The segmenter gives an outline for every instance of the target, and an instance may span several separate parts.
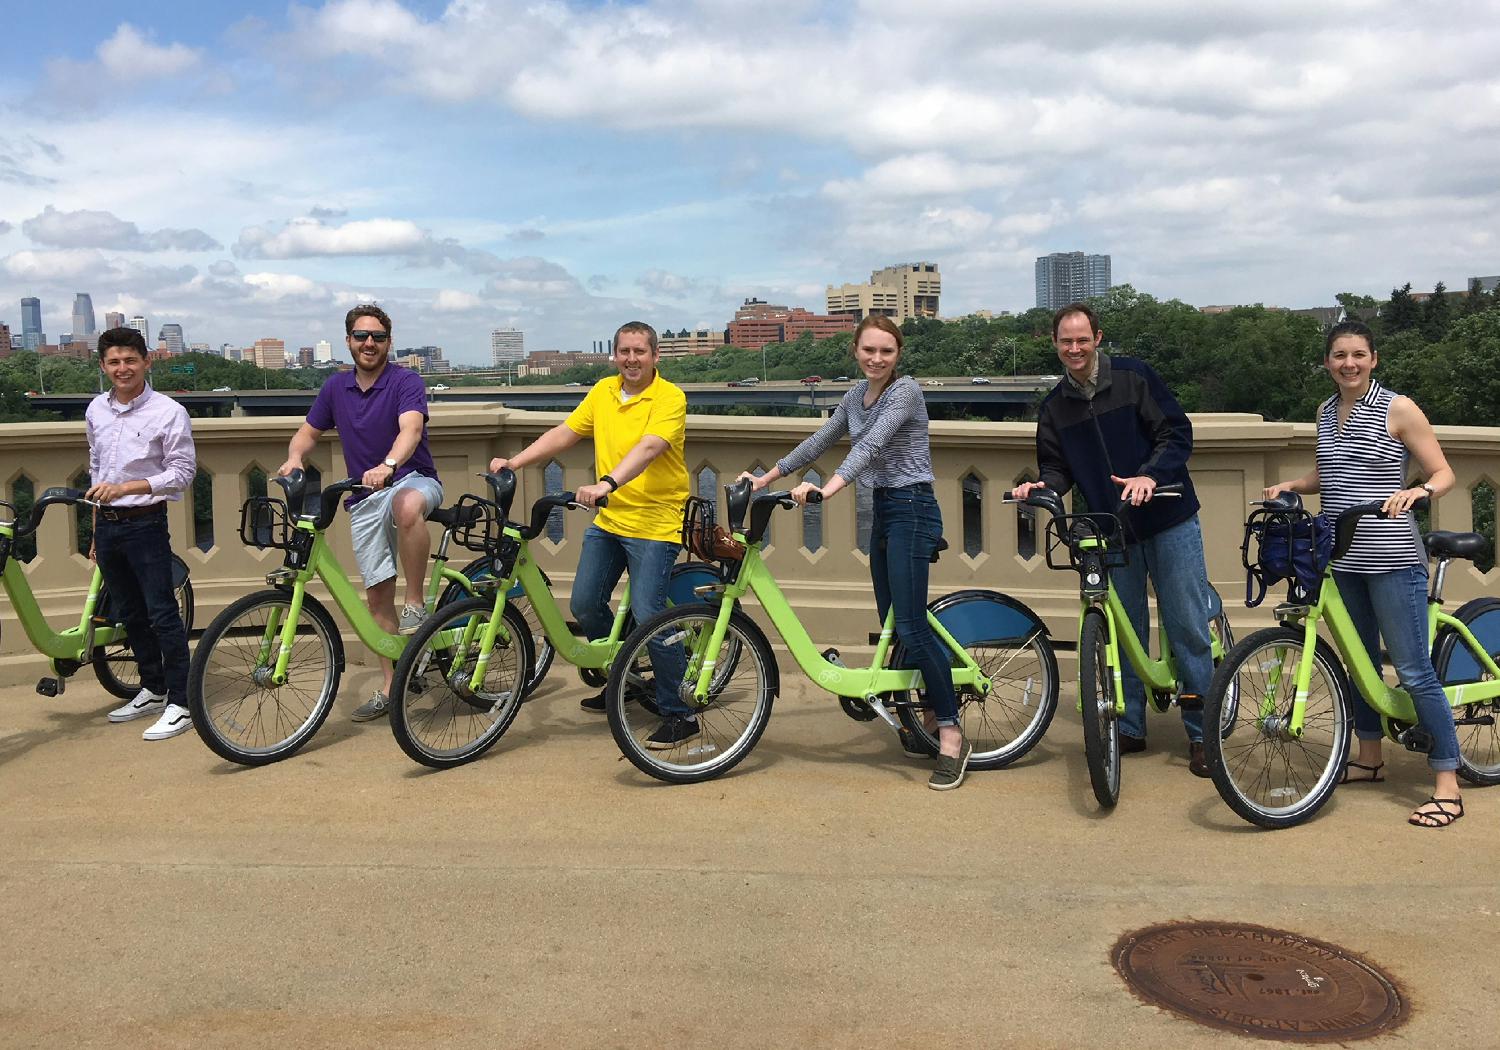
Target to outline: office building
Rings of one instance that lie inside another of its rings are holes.
[[[21,349],[37,351],[46,341],[41,322],[40,301],[35,297],[27,297],[20,300],[22,317],[21,340]]]
[[[0,359],[9,357],[13,352],[10,329],[8,325],[0,322]]]
[[[1107,255],[1087,255],[1082,252],[1053,253],[1036,259],[1035,264],[1035,286],[1036,306],[1054,311],[1069,304],[1105,295],[1111,286],[1111,257]]]
[[[169,322],[161,325],[159,331],[158,341],[165,344],[168,352],[175,355],[183,353],[185,348],[183,331],[181,324]]]
[[[856,320],[848,314],[817,315],[800,307],[790,308],[751,298],[744,301],[727,328],[726,342],[741,349],[756,350],[772,343],[793,341],[805,332],[809,332],[817,339],[826,338],[840,332],[851,331],[856,327]]]
[[[658,340],[658,349],[661,357],[666,358],[710,354],[725,345],[725,331],[716,329],[704,328],[689,330],[685,328],[676,332],[668,329],[661,333]]]
[[[845,315],[857,322],[871,315],[888,316],[898,323],[913,318],[933,318],[938,316],[941,282],[937,264],[927,262],[891,266],[872,272],[870,282],[863,284],[828,285],[826,292],[826,307],[828,315]]]
[[[149,347],[150,344],[149,333],[149,325],[146,318],[141,315],[133,315],[127,323],[127,326],[138,330]]]
[[[271,338],[264,338],[255,341],[253,348],[249,352],[247,359],[252,361],[257,366],[264,369],[284,369],[287,364],[285,346],[283,339]]]
[[[314,344],[314,363],[319,365],[324,364],[332,363],[332,348],[331,343],[327,340],[320,340]]]
[[[98,335],[95,316],[90,294],[80,292],[76,294],[72,312],[72,339],[94,341]]]
[[[520,362],[526,357],[524,346],[524,332],[513,328],[498,328],[491,331],[492,363],[496,366]]]
[[[107,330],[124,327],[126,326],[126,317],[122,312],[116,311],[110,311],[106,313],[105,328]]]

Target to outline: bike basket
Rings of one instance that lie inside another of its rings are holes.
[[[714,502],[700,497],[689,497],[685,503],[682,536],[683,545],[690,554],[708,561],[735,562],[742,560],[746,550],[745,545],[734,539],[727,529],[716,522],[716,507]]]
[[[1312,515],[1304,509],[1262,509],[1255,510],[1247,519],[1242,547],[1242,563],[1247,571],[1246,606],[1254,608],[1264,600],[1268,588],[1283,580],[1289,581],[1289,600],[1298,604],[1312,603],[1318,599],[1323,574],[1331,559],[1334,540],[1334,525],[1325,514]],[[1252,541],[1255,545],[1255,555],[1251,555]]]
[[[503,536],[504,523],[495,502],[470,494],[464,494],[454,506],[453,540],[461,546],[477,553],[494,555]]]
[[[1046,528],[1046,563],[1051,569],[1081,570],[1086,541],[1093,540],[1101,541],[1102,550],[1096,548],[1096,552],[1102,553],[1104,568],[1121,568],[1129,563],[1128,546],[1121,542],[1119,518],[1108,514],[1075,514],[1052,516]]]
[[[242,507],[239,534],[243,544],[261,549],[290,549],[294,527],[287,505],[283,500],[265,496],[257,496],[246,500]]]

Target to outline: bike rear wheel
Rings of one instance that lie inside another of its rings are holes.
[[[91,661],[96,677],[103,688],[119,699],[133,699],[142,687],[136,658],[123,633],[123,625],[116,623],[122,636],[110,645],[95,646],[91,654]],[[177,556],[173,554],[175,570],[181,581],[174,589],[185,632],[191,633],[194,614],[194,596],[186,564]],[[109,602],[107,589],[101,589],[99,600],[100,609],[107,609]],[[106,612],[99,615],[110,615]]]
[[[275,589],[250,594],[229,605],[203,632],[189,667],[188,703],[198,735],[221,759],[256,767],[294,755],[317,731],[333,706],[344,664],[342,642],[330,613],[313,597],[304,595],[284,684],[278,686],[269,679],[280,648],[279,634],[290,610],[291,592]]]
[[[1289,721],[1296,696],[1296,673],[1305,652],[1305,637],[1301,628],[1277,627],[1254,632],[1235,647],[1220,665],[1205,703],[1205,724],[1224,721],[1227,695],[1233,690],[1237,700],[1230,730],[1219,737],[1204,735],[1205,755],[1215,786],[1226,803],[1245,820],[1267,828],[1287,828],[1311,818],[1325,803],[1340,779],[1348,749],[1351,726],[1348,686],[1343,669],[1330,645],[1320,639],[1316,642],[1310,681],[1305,701],[1301,736],[1291,737]]]
[[[759,627],[739,610],[732,610],[722,645],[709,653],[710,637],[719,613],[718,604],[694,603],[670,608],[648,619],[627,637],[611,669],[605,695],[611,731],[623,754],[642,772],[669,783],[688,783],[708,780],[728,772],[751,752],[765,729],[779,685],[777,666],[768,641]],[[669,722],[635,699],[631,692],[650,688],[654,697],[659,654],[668,663],[663,673],[676,677],[680,666],[687,669],[676,691],[694,711],[698,731],[675,743],[650,740]],[[691,696],[698,670],[713,660],[710,692],[706,704],[698,705]]]
[[[1459,725],[1455,727],[1459,745],[1459,775],[1472,784],[1484,786],[1500,783],[1500,699],[1455,709],[1455,714],[1464,717],[1490,718],[1489,725]],[[1473,682],[1490,681],[1491,677],[1477,660],[1466,644],[1453,629],[1446,627],[1440,630],[1434,642],[1432,660],[1440,681],[1446,686]],[[1500,664],[1500,599],[1480,598],[1467,603],[1453,614],[1467,627],[1492,660]]]
[[[1109,808],[1117,804],[1120,791],[1120,761],[1119,728],[1114,680],[1107,653],[1108,625],[1104,613],[1095,607],[1085,612],[1078,645],[1079,682],[1085,758],[1094,795],[1101,806]]]
[[[953,602],[935,601],[934,609],[940,617],[952,614],[955,621],[965,624],[964,636],[977,639],[966,643],[965,649],[991,683],[990,693],[985,697],[960,689],[957,699],[961,733],[971,746],[970,769],[1001,769],[1027,754],[1044,735],[1056,711],[1059,689],[1057,664],[1050,641],[1038,625],[1028,625],[1018,637],[1005,637],[1016,633],[1017,611],[994,595],[976,592],[960,595]],[[923,703],[896,708],[903,725],[931,754],[938,754],[937,733],[925,725],[925,716],[930,709]],[[891,666],[909,666],[904,650],[898,643],[891,655]],[[983,628],[986,619],[996,624],[994,631]]]
[[[430,768],[446,769],[475,760],[496,743],[514,721],[530,678],[531,634],[521,614],[508,603],[504,611],[504,629],[510,639],[497,638],[495,647],[489,653],[481,653],[481,635],[494,610],[494,599],[476,598],[453,602],[436,610],[411,638],[396,665],[391,694],[391,728],[396,741],[409,758]],[[488,660],[479,690],[469,688],[473,672],[481,657]],[[471,641],[465,646],[460,635],[471,624],[476,627]]]
[[[1218,652],[1213,661],[1213,668],[1217,670],[1234,646],[1233,633],[1226,613],[1222,611],[1210,621],[1209,629]],[[1233,731],[1239,693],[1237,684],[1231,684],[1221,705],[1220,720],[1220,735],[1226,736]],[[1204,725],[1212,725],[1205,717]]]

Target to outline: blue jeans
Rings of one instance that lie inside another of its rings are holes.
[[[609,602],[612,592],[628,567],[631,610],[638,625],[666,608],[670,573],[681,546],[672,542],[623,537],[591,524],[585,532],[578,568],[570,599],[570,611],[589,640],[607,638],[614,621]],[[680,699],[679,690],[687,666],[681,646],[666,646],[654,639],[648,643],[654,674],[656,703],[664,715],[692,716],[692,709]]]
[[[99,516],[94,527],[95,555],[118,619],[124,624],[128,641],[137,662],[142,686],[178,705],[187,706],[186,688],[189,663],[188,639],[173,588],[173,561],[166,515],[164,511],[113,523]]]
[[[1213,674],[1212,643],[1208,624],[1222,609],[1219,597],[1207,581],[1200,525],[1196,516],[1129,547],[1129,565],[1111,570],[1111,577],[1135,633],[1149,652],[1150,620],[1146,589],[1148,573],[1157,598],[1157,605],[1173,655],[1182,692],[1207,696]],[[1120,732],[1138,738],[1145,738],[1145,693],[1143,684],[1127,660],[1123,672],[1126,711],[1119,725]],[[1202,711],[1183,711],[1182,718],[1189,741],[1200,742],[1202,738]]]
[[[870,567],[881,624],[894,604],[896,633],[906,652],[907,664],[921,670],[927,704],[935,711],[938,726],[958,726],[957,702],[952,681],[950,655],[946,646],[938,640],[927,621],[927,595],[930,558],[943,534],[940,512],[930,482],[895,488],[875,489],[870,547]]]
[[[1457,770],[1459,747],[1452,711],[1431,661],[1427,638],[1427,566],[1416,564],[1407,567],[1375,574],[1335,571],[1334,577],[1348,613],[1377,671],[1383,666],[1379,641],[1383,638],[1401,684],[1412,697],[1420,725],[1430,734],[1433,742],[1427,761],[1434,771]],[[1352,690],[1356,737],[1368,741],[1384,737],[1380,717],[1356,690]]]

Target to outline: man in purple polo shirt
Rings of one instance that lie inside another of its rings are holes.
[[[337,429],[343,447],[347,476],[360,479],[371,491],[356,491],[347,502],[356,558],[366,589],[367,603],[374,619],[387,633],[413,634],[426,617],[425,596],[430,540],[425,518],[441,505],[443,492],[428,446],[426,386],[415,372],[388,363],[392,321],[381,308],[367,303],[350,310],[346,317],[346,341],[355,365],[354,372],[334,374],[324,382],[304,423],[290,441],[288,458],[278,471],[281,476],[301,468],[323,431]],[[351,715],[357,721],[370,721],[388,713],[393,665],[382,659],[383,686]],[[404,582],[404,603],[398,617],[394,607],[398,563]]]

